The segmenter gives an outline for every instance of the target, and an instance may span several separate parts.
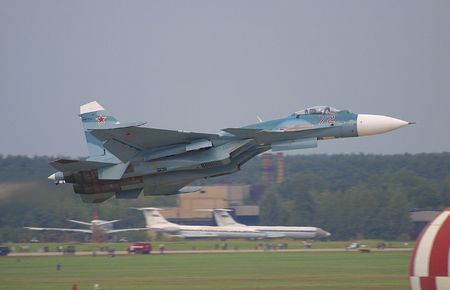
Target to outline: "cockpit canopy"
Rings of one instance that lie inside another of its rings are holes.
[[[337,109],[329,106],[315,106],[302,110],[298,111],[293,114],[293,116],[304,115],[316,115],[335,114],[341,111]]]

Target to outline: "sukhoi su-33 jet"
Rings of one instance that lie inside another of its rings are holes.
[[[74,160],[60,159],[49,163],[59,171],[48,177],[56,183],[72,183],[74,190],[86,202],[100,203],[111,197],[122,198],[137,198],[142,192],[146,195],[168,195],[201,190],[201,188],[185,186],[194,180],[229,174],[238,171],[242,165],[257,155],[268,150],[281,151],[316,147],[319,140],[380,134],[406,126],[408,122],[381,115],[356,114],[346,110],[340,110],[326,106],[313,107],[296,112],[286,117],[254,124],[238,128],[226,128],[214,134],[189,132],[142,127],[146,122],[122,123],[106,112],[98,102],[91,102],[80,107],[80,115],[84,128],[89,153],[89,157],[84,160]]]

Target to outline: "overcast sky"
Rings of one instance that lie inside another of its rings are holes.
[[[450,1],[220,1],[12,1],[0,0],[0,154],[87,156],[87,151],[78,114],[80,105],[96,100],[121,121],[147,121],[150,127],[206,132],[254,123],[258,114],[264,120],[280,117],[312,105],[329,105],[359,113],[383,114],[418,123],[384,135],[321,142],[318,149],[303,151],[307,153],[371,153],[382,154],[450,151]]]

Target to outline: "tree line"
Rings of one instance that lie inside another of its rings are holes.
[[[409,219],[409,211],[416,208],[429,209],[442,209],[450,205],[450,153],[435,153],[431,154],[373,155],[358,154],[344,155],[304,155],[286,156],[284,162],[285,182],[278,184],[267,185],[260,198],[252,202],[260,205],[260,224],[287,225],[313,225],[321,227],[332,233],[332,239],[372,238],[393,239],[404,238],[410,233],[412,225]],[[81,202],[70,186],[54,186],[47,181],[47,176],[55,171],[47,164],[53,157],[0,156],[0,242],[28,239],[31,234],[22,230],[23,226],[67,226],[66,218],[88,220],[92,219],[92,206]],[[141,213],[132,211],[128,207],[144,206],[175,206],[177,197],[171,197],[142,197],[137,200],[110,200],[100,205],[97,210],[102,219],[123,219],[117,227],[144,226]],[[261,185],[261,159],[257,157],[249,162],[237,173],[226,176],[197,181],[196,184],[248,184]],[[19,185],[10,190],[9,184]]]

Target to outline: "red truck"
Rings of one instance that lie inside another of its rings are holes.
[[[150,254],[152,250],[152,248],[151,243],[147,242],[136,242],[131,245],[127,248],[129,254],[133,253],[136,254]]]

